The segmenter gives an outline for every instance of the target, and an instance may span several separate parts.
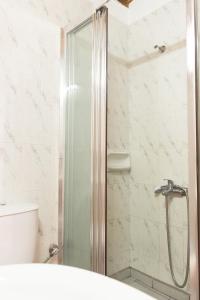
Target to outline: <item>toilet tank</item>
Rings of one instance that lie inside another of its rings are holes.
[[[0,265],[11,264],[26,263],[30,263],[34,261],[38,231],[38,205],[33,203],[21,203],[19,204],[12,204],[0,205]]]

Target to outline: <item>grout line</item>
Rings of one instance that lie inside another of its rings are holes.
[[[127,66],[129,68],[135,67],[139,65],[143,64],[150,61],[162,56],[166,55],[177,50],[184,48],[186,45],[186,40],[182,40],[182,41],[176,43],[172,45],[166,46],[166,51],[162,53],[158,52],[160,51],[155,51],[141,57],[133,61],[128,63]]]
[[[114,55],[111,53],[109,54],[111,58],[112,58],[118,62],[118,63],[123,65],[129,69],[140,65],[156,59],[160,57],[168,54],[177,50],[184,48],[186,45],[186,40],[182,40],[178,42],[171,45],[166,46],[166,51],[162,53],[161,53],[157,50],[154,51],[138,58],[134,60],[130,61],[127,60]]]
[[[150,53],[147,53],[147,54],[133,60],[127,60],[111,53],[111,51],[110,50],[108,55],[118,63],[123,65],[129,69],[156,59],[160,57],[168,54],[177,50],[184,48],[186,45],[186,40],[184,39],[180,41],[170,45],[166,45],[165,44],[166,48],[165,52],[161,53],[160,54],[159,50],[155,50]],[[84,46],[88,47],[88,41],[86,40],[82,37],[80,37],[79,40]]]
[[[110,52],[109,53],[108,55],[111,59],[116,60],[114,61],[124,66],[124,68],[125,66],[126,68],[129,63],[129,61],[125,59],[115,55]]]

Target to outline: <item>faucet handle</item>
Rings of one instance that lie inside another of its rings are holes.
[[[168,185],[173,186],[174,186],[174,181],[173,180],[164,178],[164,179],[162,180],[167,181]]]

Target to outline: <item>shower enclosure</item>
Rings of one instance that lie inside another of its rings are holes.
[[[70,31],[62,30],[62,48],[63,70],[61,94],[61,117],[59,207],[59,248],[64,250],[59,255],[60,263],[92,270],[113,277],[160,299],[199,299],[198,241],[197,164],[197,137],[196,116],[198,116],[197,21],[195,1],[171,0],[145,10],[134,8],[135,1],[127,9],[112,0],[105,6],[101,7],[88,19]]]
[[[60,165],[60,196],[65,200],[60,201],[61,205],[60,212],[64,211],[64,217],[59,217],[64,221],[61,225],[60,240],[60,246],[64,243],[63,258],[64,263],[92,270],[94,269],[98,272],[105,274],[105,248],[106,176],[106,92],[106,79],[107,65],[106,60],[107,38],[107,9],[102,7],[91,17],[67,34],[63,33],[63,41],[66,42],[67,47],[63,56],[68,66],[67,71],[64,71],[64,80],[63,99],[61,113],[65,113],[60,118],[65,121],[61,124],[62,131]],[[64,178],[65,189],[62,187]],[[67,230],[63,232],[63,228],[67,228]],[[63,148],[63,140],[65,144]]]

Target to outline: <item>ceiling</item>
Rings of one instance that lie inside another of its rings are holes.
[[[129,25],[133,23],[163,6],[163,5],[172,0],[135,0],[130,4],[129,8],[127,8],[121,4],[116,0],[110,0],[107,5],[108,6],[110,10],[110,14],[117,18],[120,21],[127,25]],[[100,6],[106,2],[106,0],[88,0],[96,7]]]

